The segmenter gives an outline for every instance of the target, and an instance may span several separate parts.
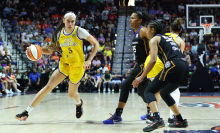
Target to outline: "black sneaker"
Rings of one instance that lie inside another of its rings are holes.
[[[168,121],[167,125],[169,125],[176,122],[178,120],[175,118],[171,118],[173,119],[169,118],[168,117]]]
[[[169,127],[178,128],[184,128],[188,127],[188,123],[186,119],[182,120],[184,121],[178,121],[178,120],[173,123],[172,123],[168,125]]]
[[[146,122],[146,123],[150,124],[153,123],[155,119],[150,115],[147,115]]]
[[[81,101],[81,105],[79,106],[76,105],[76,118],[79,118],[77,119],[81,118],[81,117],[83,113],[83,101],[84,100],[80,99]]]
[[[155,118],[154,122],[143,129],[144,132],[149,132],[159,128],[165,127],[165,125],[163,119],[161,118],[160,120],[156,120]]]
[[[26,110],[24,111],[20,114],[18,114],[14,117],[17,119],[21,121],[26,121],[26,120],[28,117],[29,116],[27,111]]]

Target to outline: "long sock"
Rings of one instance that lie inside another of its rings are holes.
[[[149,115],[150,111],[150,107],[147,106],[147,112]]]
[[[181,114],[177,115],[176,114],[176,119],[180,121],[183,121],[183,119],[181,115]]]
[[[76,105],[79,106],[81,105],[81,99],[78,104],[76,101]]]
[[[154,111],[153,116],[156,120],[160,120],[160,116],[159,112],[155,112]]]
[[[176,104],[178,108],[180,97],[180,92],[178,87],[176,90],[175,90],[170,94],[176,103]],[[174,114],[170,108],[170,118],[173,119],[175,115]]]
[[[117,116],[121,116],[122,112],[123,112],[123,108],[117,108],[115,113],[116,113]]]
[[[30,105],[29,105],[26,110],[29,114],[31,111],[33,111],[34,108]]]

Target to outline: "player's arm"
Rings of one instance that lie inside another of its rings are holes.
[[[42,48],[42,50],[43,54],[48,55],[52,54],[52,52],[57,50],[59,47],[59,43],[57,42],[58,43],[53,43],[52,45],[52,43],[47,46]]]
[[[180,40],[180,49],[182,53],[183,53],[183,52],[185,48],[185,43],[181,38]]]
[[[88,61],[92,61],[97,52],[99,48],[99,44],[97,40],[91,35],[90,35],[85,39],[88,41],[95,47],[93,48],[89,57],[87,60]]]

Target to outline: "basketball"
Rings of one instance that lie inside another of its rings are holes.
[[[40,46],[36,45],[32,45],[28,47],[27,46],[26,54],[28,58],[32,61],[36,61],[40,59],[42,55],[42,50]]]

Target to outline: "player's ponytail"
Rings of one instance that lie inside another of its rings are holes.
[[[162,34],[163,30],[163,26],[161,22],[156,20],[152,21],[149,23],[149,25],[151,29],[154,28],[156,32],[155,33],[154,35],[158,34]]]
[[[151,16],[145,12],[137,11],[133,13],[136,13],[139,19],[142,19],[142,21],[141,25],[143,25],[150,22],[151,20]]]
[[[58,33],[61,31],[59,30],[63,30],[61,29],[65,27],[65,23],[64,25],[63,21],[55,31],[52,36],[52,40],[51,43],[55,43],[58,42]]]
[[[182,24],[183,20],[181,18],[177,18],[176,20],[171,23],[171,27],[173,32],[180,32],[182,29]]]

